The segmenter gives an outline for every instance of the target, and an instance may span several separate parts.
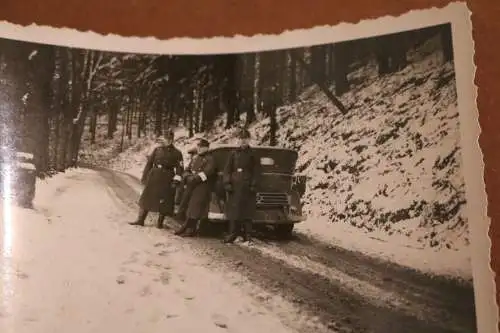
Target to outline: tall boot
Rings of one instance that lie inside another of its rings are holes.
[[[138,216],[138,218],[133,222],[128,223],[131,225],[144,226],[145,220],[148,214],[148,211],[143,209],[140,209]]]
[[[226,243],[233,243],[241,232],[241,224],[239,220],[232,219],[234,220],[230,220],[229,225],[229,231],[228,235],[224,238],[223,242]]]
[[[245,242],[249,242],[251,241],[252,231],[252,227],[253,221],[249,219],[245,219],[247,220],[244,220],[243,227],[244,230],[243,235],[243,239]]]
[[[161,214],[159,214],[157,222],[157,228],[161,229],[162,227],[163,229],[163,224],[165,219],[165,215]]]
[[[187,237],[192,237],[196,235],[197,228],[197,224],[198,220],[196,219],[188,219],[186,225],[186,229],[189,229],[189,232],[183,234],[185,235],[182,236]]]
[[[189,200],[192,192],[192,186],[187,185],[184,189],[182,193],[182,196],[179,205],[177,213],[174,218],[178,221],[185,221],[186,219],[186,212],[189,204]]]
[[[178,229],[173,233],[178,236],[179,236],[183,234],[187,231],[188,227],[189,227],[188,222],[186,219],[179,229]]]

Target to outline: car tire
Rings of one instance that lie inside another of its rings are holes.
[[[204,236],[210,236],[213,231],[213,223],[206,219],[201,219],[198,226],[198,234],[203,237]]]
[[[274,226],[274,231],[276,236],[280,239],[290,239],[293,233],[294,225],[293,223],[290,223],[286,224],[278,224]]]

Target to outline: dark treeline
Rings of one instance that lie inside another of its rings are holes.
[[[442,25],[425,29],[339,43],[294,49],[255,53],[197,56],[147,55],[104,52],[4,40],[0,40],[0,78],[2,102],[1,117],[2,131],[0,135],[3,144],[13,143],[35,153],[36,162],[41,175],[61,171],[76,165],[84,131],[88,131],[92,144],[97,140],[98,119],[106,114],[107,140],[119,135],[121,140],[153,134],[160,135],[166,127],[185,126],[191,135],[210,130],[217,119],[224,115],[226,129],[239,124],[241,116],[245,113],[247,125],[259,118],[270,117],[269,144],[275,145],[278,126],[276,110],[279,106],[294,102],[304,90],[312,85],[317,85],[342,114],[348,111],[338,98],[348,91],[353,84],[348,78],[349,73],[370,61],[376,61],[380,76],[403,70],[408,64],[407,53],[432,37],[440,36],[442,42],[444,61],[452,61],[451,25]]]

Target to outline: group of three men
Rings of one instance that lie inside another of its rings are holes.
[[[213,156],[207,153],[209,146],[209,142],[203,138],[198,141],[196,152],[190,151],[194,156],[188,166],[184,168],[182,153],[173,145],[174,139],[174,132],[168,131],[163,138],[163,142],[148,156],[148,160],[144,169],[141,181],[145,187],[139,200],[140,211],[137,220],[129,224],[143,226],[149,212],[159,212],[157,227],[162,228],[166,216],[174,217],[183,224],[174,234],[181,236],[192,236],[196,234],[198,222],[208,217],[212,191],[217,178],[218,171]],[[225,205],[225,213],[229,223],[229,232],[223,241],[227,243],[233,243],[240,234],[245,241],[250,241],[252,229],[252,220],[255,209],[255,198],[257,181],[260,174],[260,163],[249,144],[250,134],[246,129],[241,129],[238,134],[239,146],[229,157],[222,172],[222,180],[227,197]],[[179,189],[182,193],[177,199],[179,205],[178,212],[174,215],[176,200],[176,194]]]

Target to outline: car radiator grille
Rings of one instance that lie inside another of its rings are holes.
[[[256,203],[258,207],[280,207],[289,205],[288,197],[286,193],[260,192],[258,192],[256,196]]]

